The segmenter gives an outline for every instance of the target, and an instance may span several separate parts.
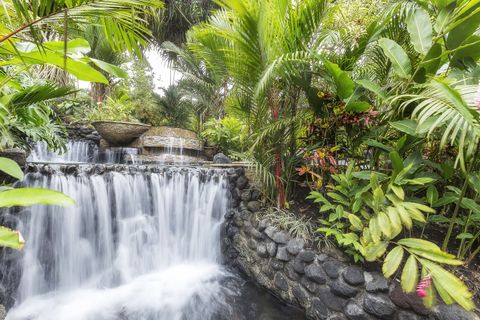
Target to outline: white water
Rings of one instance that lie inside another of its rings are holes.
[[[47,144],[44,142],[38,142],[33,146],[32,151],[30,155],[27,160],[30,162],[59,162],[63,163],[70,162],[92,162],[96,161],[98,149],[91,143],[84,141],[69,141],[66,146],[66,152],[64,153],[53,152],[49,150]]]
[[[186,170],[174,169],[169,178],[167,173],[126,175],[118,173],[88,176],[65,176],[59,172],[50,177],[33,174],[26,175],[26,186],[45,187],[62,191],[76,199],[77,206],[66,209],[57,207],[37,206],[23,216],[24,224],[21,228],[27,241],[23,262],[23,269],[16,305],[8,314],[7,320],[158,320],[211,319],[216,314],[228,315],[231,311],[225,298],[236,294],[220,283],[230,275],[218,265],[221,221],[227,207],[226,187],[227,182],[219,171],[211,175],[192,169]]]

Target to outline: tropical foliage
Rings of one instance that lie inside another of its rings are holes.
[[[6,186],[0,186],[0,208],[5,208],[17,206],[31,206],[37,204],[53,205],[66,206],[70,206],[75,204],[74,200],[62,193],[46,189],[34,188],[13,188]],[[6,247],[19,250],[24,247],[25,241],[19,231],[12,230],[4,226],[0,226],[0,247]],[[0,157],[0,171],[16,179],[22,180],[24,176],[22,171],[18,164],[12,160]]]
[[[237,118],[245,127],[242,131],[248,138],[243,142],[241,157],[251,162],[262,184],[264,194],[281,208],[287,206],[299,188],[308,187],[312,192],[309,198],[321,205],[318,233],[332,238],[357,260],[383,260],[385,276],[400,275],[402,286],[407,293],[413,291],[421,279],[431,278],[433,284],[424,301],[430,307],[436,294],[447,303],[456,302],[468,309],[472,309],[471,293],[448,268],[476,259],[480,250],[478,216],[478,123],[480,112],[478,77],[480,6],[476,1],[353,1],[337,2],[301,0],[297,2],[262,0],[258,1],[219,1],[219,8],[207,22],[198,24],[188,32],[186,45],[164,44],[178,70],[182,71],[190,83],[190,96],[202,104],[201,123],[205,123],[204,138],[226,150],[238,150],[237,141],[221,122]],[[428,240],[435,230],[444,230],[441,248]]]

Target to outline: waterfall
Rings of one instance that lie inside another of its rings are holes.
[[[51,174],[29,173],[22,184],[29,187],[43,187],[62,191],[75,199],[77,204],[71,208],[38,205],[22,215],[21,231],[27,240],[22,263],[22,273],[17,294],[17,303],[7,316],[7,320],[121,320],[156,320],[211,319],[215,313],[230,314],[226,297],[234,295],[235,290],[220,283],[230,275],[217,263],[220,257],[220,227],[227,208],[227,181],[223,171],[208,171],[203,169],[171,168],[158,173],[145,172],[133,173],[108,172],[101,175],[81,173],[74,175],[66,175],[57,170]]]
[[[48,150],[48,145],[44,142],[38,142],[33,145],[32,151],[27,161],[34,162],[93,162],[97,160],[97,155],[98,151],[96,146],[92,143],[87,141],[69,141],[66,146],[66,152],[62,154]]]

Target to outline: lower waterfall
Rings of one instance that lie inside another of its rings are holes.
[[[69,208],[38,205],[19,213],[18,227],[27,241],[19,263],[21,269],[14,304],[7,314],[7,320],[145,320],[302,319],[284,311],[286,307],[264,292],[250,284],[237,274],[221,265],[220,237],[223,218],[228,209],[228,179],[225,170],[196,168],[164,168],[155,173],[145,170],[110,171],[97,174],[86,166],[72,175],[55,170],[44,173],[36,172],[27,174],[22,186],[48,188],[64,192],[76,200],[76,206]]]

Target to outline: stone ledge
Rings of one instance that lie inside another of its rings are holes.
[[[256,218],[262,213],[259,192],[249,185],[248,179],[242,174],[231,177],[230,186],[232,208],[225,216],[225,234],[227,238],[222,247],[226,262],[239,268],[260,285],[285,302],[303,309],[308,319],[384,319],[405,320],[410,319],[463,320],[480,320],[478,316],[471,312],[466,311],[457,305],[448,305],[441,304],[430,310],[425,308],[420,298],[414,294],[407,295],[399,288],[397,283],[387,280],[380,272],[367,272],[357,265],[347,263],[335,254],[324,253],[306,247],[304,240],[292,238],[289,234],[277,228],[267,221]]]

